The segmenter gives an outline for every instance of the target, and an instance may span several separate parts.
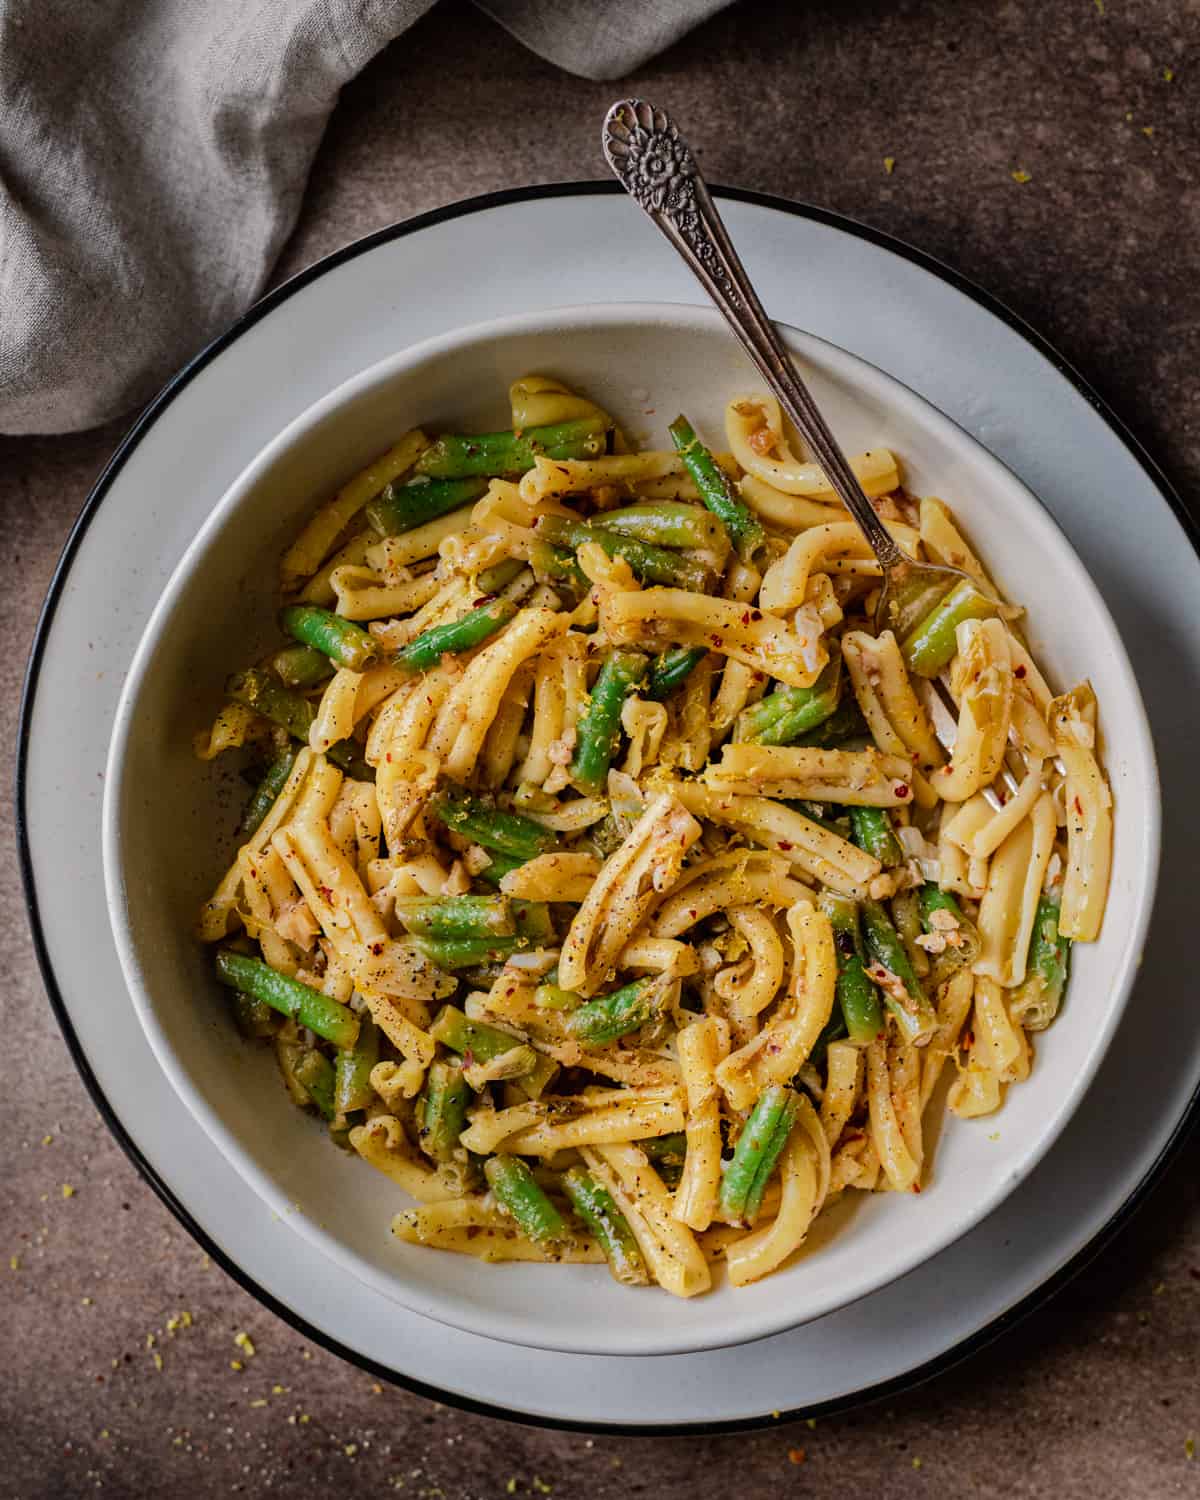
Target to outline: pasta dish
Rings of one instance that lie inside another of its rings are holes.
[[[736,1287],[776,1271],[799,1249],[822,1208],[850,1192],[921,1192],[936,1118],[987,1116],[1032,1069],[1035,1037],[1059,1012],[1073,943],[1097,938],[1110,874],[1111,797],[1098,756],[1096,699],[1086,681],[1055,697],[1028,651],[1019,621],[940,499],[909,494],[895,454],[874,448],[851,465],[903,552],[962,570],[950,593],[908,601],[890,630],[873,630],[881,567],[816,465],[798,456],[772,397],[741,395],[726,407],[724,448],[707,448],[683,416],[670,425],[670,450],[642,450],[592,401],[543,376],[511,386],[511,429],[481,434],[407,432],[313,515],[281,559],[281,643],[228,679],[226,704],[196,746],[204,759],[235,751],[254,782],[231,864],[199,917],[241,1031],[272,1046],[289,1096],[415,1201],[392,1220],[400,1240],[495,1261],[604,1262],[617,1280],[689,1297],[710,1288],[718,1262]]]

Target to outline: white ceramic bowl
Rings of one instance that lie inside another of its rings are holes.
[[[1099,696],[1106,763],[1115,793],[1115,861],[1108,913],[1100,942],[1077,947],[1068,1001],[1059,1022],[1038,1041],[1035,1068],[997,1115],[978,1122],[947,1121],[921,1196],[874,1195],[836,1208],[787,1270],[737,1292],[722,1282],[708,1295],[685,1303],[658,1291],[631,1295],[597,1267],[490,1266],[396,1242],[387,1227],[404,1196],[366,1165],[341,1153],[285,1097],[269,1050],[243,1044],[192,930],[197,908],[227,864],[244,786],[192,757],[191,737],[219,707],[224,677],[273,641],[277,556],[312,508],[405,428],[420,422],[484,429],[506,423],[506,385],[528,370],[552,373],[594,395],[639,440],[664,445],[666,424],[680,409],[715,440],[728,396],[761,385],[713,311],[685,306],[611,304],[507,318],[429,341],[376,365],[333,391],[280,434],[222,497],[172,577],[141,641],[117,711],[106,781],[103,850],[113,931],[131,995],[155,1054],[192,1113],[263,1200],[345,1269],[351,1298],[356,1277],[421,1313],[485,1336],[582,1354],[668,1354],[753,1340],[823,1315],[905,1274],[970,1229],[1018,1185],[1056,1138],[1094,1076],[1130,990],[1147,928],[1158,865],[1160,813],[1154,753],[1140,694],[1120,639],[1094,585],[1054,521],[1008,470],[936,409],[874,367],[820,340],[789,330],[786,336],[847,451],[885,444],[900,454],[909,487],[951,502],[1002,588],[1028,606],[1032,646],[1055,686],[1090,677]]]

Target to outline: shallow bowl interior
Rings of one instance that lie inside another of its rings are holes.
[[[129,989],[155,1053],[190,1109],[261,1198],[349,1272],[419,1312],[486,1336],[585,1354],[665,1354],[748,1341],[820,1316],[899,1277],[970,1229],[1028,1173],[1060,1132],[1094,1073],[1128,996],[1148,921],[1158,860],[1158,784],[1145,712],[1125,652],[1098,593],[1055,523],[1017,478],[942,414],[875,368],[813,337],[789,331],[786,338],[847,450],[887,445],[900,455],[908,488],[949,501],[1003,589],[1027,606],[1030,642],[1056,688],[1090,676],[1100,699],[1106,764],[1115,792],[1115,862],[1108,917],[1099,943],[1078,948],[1068,1002],[1059,1023],[1039,1040],[1033,1074],[989,1120],[947,1123],[921,1196],[878,1195],[837,1207],[786,1271],[738,1292],[721,1283],[707,1296],[684,1303],[661,1293],[630,1294],[597,1267],[489,1266],[395,1242],[387,1228],[404,1195],[364,1164],[341,1153],[286,1099],[270,1051],[240,1041],[205,954],[191,939],[196,910],[227,865],[245,786],[237,775],[196,761],[191,738],[220,707],[223,678],[272,643],[278,554],[313,507],[410,425],[488,428],[507,424],[507,383],[530,370],[553,374],[597,397],[637,441],[663,447],[666,424],[680,409],[717,445],[726,399],[761,385],[713,312],[690,307],[609,305],[544,312],[466,330],[408,350],[356,377],[305,413],[262,453],[218,504],[167,587],[131,667],[115,724],[105,795],[105,865],[112,922]]]

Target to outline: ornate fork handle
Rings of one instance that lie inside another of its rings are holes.
[[[731,241],[689,147],[667,113],[635,97],[615,103],[606,115],[602,137],[606,158],[621,184],[677,249],[711,297],[816,458],[836,493],[853,515],[885,571],[905,562],[903,553],[879,519],[764,310]]]

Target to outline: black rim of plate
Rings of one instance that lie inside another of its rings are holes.
[[[1200,1084],[1157,1158],[1117,1212],[1067,1264],[995,1320],[935,1358],[895,1378],[813,1406],[728,1421],[634,1425],[619,1423],[587,1424],[511,1411],[402,1375],[358,1353],[317,1328],[261,1286],[221,1249],[158,1175],[120,1121],[101,1088],[72,1025],[49,957],[34,881],[25,802],[30,725],[42,659],[58,603],[84,535],[129,455],[165,408],[180,395],[194,377],[258,321],[325,272],[390,241],[457,218],[498,207],[545,198],[621,193],[616,182],[582,181],[505,190],[473,197],[414,217],[368,235],[319,260],[266,295],[184,366],[138,416],[94,485],[68,537],[40,613],[22,691],[15,776],[16,832],[25,903],[39,966],[57,1022],[90,1096],[121,1148],[166,1207],[221,1268],[261,1304],[314,1343],[390,1384],[469,1412],[536,1427],[637,1436],[716,1434],[767,1427],[795,1418],[836,1414],[916,1388],[976,1353],[1047,1302],[1113,1241],[1160,1180],[1200,1117]],[[997,299],[946,264],[891,235],[825,209],[758,192],[721,187],[716,196],[811,220],[867,241],[920,267],[975,301],[1026,340],[1088,401],[1133,455],[1166,502],[1195,550],[1200,554],[1200,529],[1163,473],[1132,432],[1082,376],[1039,333]]]

